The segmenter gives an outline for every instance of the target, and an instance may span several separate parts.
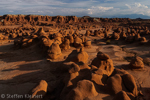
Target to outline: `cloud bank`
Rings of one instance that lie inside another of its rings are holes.
[[[127,1],[119,0],[71,0],[73,1],[67,0],[0,0],[0,15],[9,14],[29,14],[48,15],[52,16],[61,15],[65,16],[70,15],[75,15],[80,17],[83,16],[90,16],[95,17],[112,16],[122,14],[141,14],[145,15],[150,16],[150,9],[149,0],[139,1],[141,0],[125,0]]]

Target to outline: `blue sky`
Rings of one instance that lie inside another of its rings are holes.
[[[93,17],[101,17],[106,16],[104,17],[111,16],[126,14],[141,14],[145,15],[150,16],[150,1],[148,0],[0,0],[0,15],[9,14],[28,14],[47,15],[53,16],[60,15],[65,16],[69,15],[82,16],[88,16],[86,15]]]

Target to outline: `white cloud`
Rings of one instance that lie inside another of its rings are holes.
[[[137,7],[141,7],[142,5],[139,3],[135,3],[136,8]]]
[[[135,3],[135,7],[136,7],[140,8],[138,7],[144,8],[148,8],[148,6],[143,5],[140,3]]]
[[[93,14],[91,10],[92,9],[88,9],[88,14],[91,15]]]
[[[130,10],[131,8],[131,6],[129,4],[125,4],[125,6],[127,6]]]
[[[100,6],[98,7],[99,9],[100,10],[104,11],[109,10],[114,8],[112,7],[105,7]]]
[[[130,4],[125,4],[125,7],[126,5],[129,9],[134,8],[138,8],[136,9],[141,8],[145,8],[145,9],[149,7],[145,5],[143,5],[140,3],[134,3],[134,6],[133,4],[129,5]]]
[[[97,13],[106,12],[108,10],[110,10],[114,8],[112,7],[108,7],[96,6],[97,7],[93,6],[90,8],[86,10],[88,10],[88,14],[91,14],[89,15]]]

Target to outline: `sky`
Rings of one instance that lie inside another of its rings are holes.
[[[97,17],[106,17],[119,15],[134,14],[140,14],[148,16],[150,16],[150,0],[0,0],[0,15],[9,14],[24,14],[29,15],[27,14],[44,15],[55,16],[59,15],[66,16],[74,15],[78,17],[86,16]]]

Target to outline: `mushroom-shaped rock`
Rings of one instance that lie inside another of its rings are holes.
[[[150,66],[150,58],[144,58],[143,60],[144,64],[145,64],[149,66]]]
[[[50,46],[51,46],[53,42],[54,41],[47,38],[42,38],[42,44],[41,44],[45,52],[46,51],[47,51]]]
[[[62,44],[60,46],[62,50],[66,50],[70,49],[70,43],[69,39],[66,38]]]
[[[144,64],[142,60],[143,59],[138,58],[140,57],[134,57],[136,58],[132,59],[129,65],[132,69],[135,69],[144,68]]]
[[[141,37],[139,33],[135,35],[135,40],[138,41],[139,41]]]
[[[120,75],[118,74],[117,74],[113,76],[109,78],[108,77],[107,83],[107,87],[111,94],[116,94],[121,91],[122,91],[122,79]]]
[[[102,60],[105,60],[110,59],[109,55],[106,54],[100,51],[97,53],[97,57]]]
[[[128,95],[127,95],[125,91],[119,91],[121,92],[117,93],[113,99],[114,100],[131,100]]]
[[[111,59],[103,60],[102,60],[97,57],[98,58],[96,58],[92,61],[91,65],[93,65],[100,69],[106,70],[108,72],[108,76],[110,76],[112,73],[114,69],[113,62]]]
[[[74,39],[72,35],[68,35],[67,37],[69,40],[72,45],[74,43]]]
[[[147,42],[146,38],[145,37],[141,37],[140,40],[140,41],[142,44]]]
[[[82,47],[83,43],[82,45],[82,39],[80,39],[77,35],[74,40],[74,46],[77,47]]]
[[[69,70],[69,73],[74,73],[80,71],[80,68],[77,64],[73,63],[72,63]]]
[[[62,38],[60,37],[56,37],[54,38],[55,42],[56,42],[60,45],[62,42]]]
[[[69,92],[66,98],[66,100],[83,100],[88,97],[93,97],[98,95],[98,94],[93,83],[94,82],[92,82],[88,80],[81,80],[83,81],[79,81],[77,84],[77,87]]]
[[[80,36],[82,37],[80,37],[82,41],[82,43],[86,42],[87,41],[87,37],[86,37],[82,35]]]
[[[80,69],[77,64],[76,66],[72,67],[70,67],[69,71],[70,72],[66,74],[64,80],[65,86],[68,86],[66,87],[71,86],[76,86],[78,81],[85,79],[90,80],[91,78],[91,71],[88,69]]]
[[[90,34],[91,34],[89,30],[86,30],[85,36],[90,36]]]
[[[80,48],[80,51],[76,53],[67,60],[71,61],[76,62],[74,63],[81,62],[86,63],[88,59],[89,56],[88,56],[87,52],[84,51],[84,48]]]
[[[81,48],[79,53],[77,54],[76,59],[77,57],[77,62],[82,62],[86,63],[88,59],[89,56],[88,56],[87,52],[84,51],[84,48]]]
[[[60,50],[59,44],[54,42],[48,50],[48,57],[51,59],[57,59],[60,55],[61,57],[62,52],[61,54],[61,48]]]
[[[32,89],[31,93],[32,91],[32,98],[31,96],[30,100],[40,100],[44,97],[47,92],[47,88],[48,86],[47,82],[45,80],[41,80],[39,84],[33,89]]]
[[[130,74],[126,74],[122,76],[123,82],[124,84],[127,89],[128,90],[132,93],[133,93],[134,96],[137,96],[138,94],[137,86],[133,76]]]
[[[18,36],[14,33],[12,33],[11,36],[12,38],[16,38]],[[3,38],[2,36],[1,38]]]
[[[84,46],[87,47],[91,47],[91,42],[92,41],[88,40],[86,42],[85,40]]]

